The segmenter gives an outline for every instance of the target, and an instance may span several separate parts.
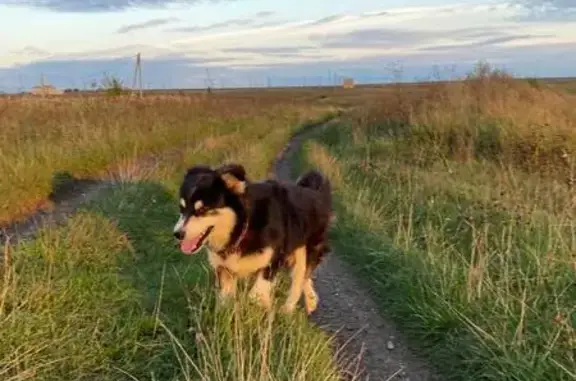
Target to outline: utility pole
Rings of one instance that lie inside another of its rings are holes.
[[[133,90],[138,86],[139,92],[139,97],[141,98],[143,97],[142,84],[142,78],[141,57],[141,53],[137,53],[136,57],[136,61],[134,70],[132,88]]]
[[[214,82],[212,79],[208,68],[206,68],[206,78],[205,83],[207,88],[207,92],[210,93],[212,89],[213,86],[214,88]]]

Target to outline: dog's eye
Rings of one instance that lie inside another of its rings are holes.
[[[196,215],[203,215],[207,214],[208,210],[208,208],[204,207],[202,207],[196,210]]]
[[[212,216],[218,214],[218,213],[216,210],[208,208],[209,207],[202,207],[196,211],[196,215],[199,216]]]

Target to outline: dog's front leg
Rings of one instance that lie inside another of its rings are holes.
[[[235,296],[236,292],[237,284],[237,276],[231,271],[224,266],[224,262],[222,258],[217,254],[209,250],[208,255],[208,261],[211,267],[213,268],[216,280],[216,286],[219,291],[219,296],[220,302]]]
[[[217,277],[218,281],[219,291],[219,298],[221,301],[225,301],[235,296],[237,287],[237,277],[231,272],[223,266],[219,266],[216,270]]]
[[[256,301],[266,309],[270,309],[272,306],[272,300],[273,280],[266,276],[266,270],[262,269],[257,272],[256,279],[252,288],[249,294],[249,297]]]

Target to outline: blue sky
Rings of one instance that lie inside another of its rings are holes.
[[[142,52],[144,84],[148,87],[203,87],[208,76],[215,86],[326,84],[336,76],[354,76],[359,82],[424,79],[433,76],[447,77],[463,73],[479,60],[486,60],[520,75],[553,76],[576,76],[576,0],[512,0],[508,2],[485,0],[456,0],[452,2],[437,0],[296,0],[288,1],[258,0],[0,0],[0,91],[15,91],[35,85],[43,72],[48,82],[60,87],[84,87],[102,79],[105,73],[119,77],[130,85],[135,53]]]

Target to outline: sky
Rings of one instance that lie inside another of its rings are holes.
[[[88,88],[108,75],[119,78],[131,87],[136,53],[141,53],[143,82],[146,88],[179,88],[212,86],[226,87],[329,84],[345,76],[353,76],[359,83],[448,78],[467,73],[478,61],[485,61],[520,76],[576,76],[576,0],[455,0],[451,2],[439,0],[173,0],[0,0],[0,92],[22,91],[38,83],[43,74],[47,82],[61,88]]]

